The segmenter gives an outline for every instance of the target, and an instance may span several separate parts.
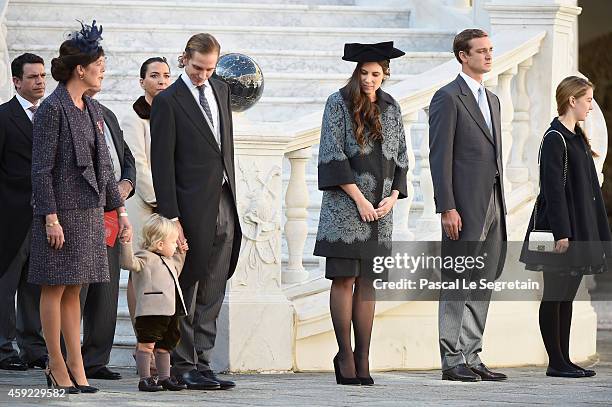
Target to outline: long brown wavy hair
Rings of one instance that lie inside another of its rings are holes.
[[[358,63],[347,84],[348,93],[349,93],[350,106],[353,116],[353,126],[355,133],[356,140],[361,147],[365,146],[367,142],[366,132],[369,132],[369,137],[373,140],[381,140],[383,139],[379,108],[375,102],[370,101],[369,97],[362,91],[360,83],[361,69],[364,63]],[[389,60],[376,61],[382,67],[383,75],[383,82],[390,75]]]
[[[594,85],[586,79],[575,76],[569,76],[561,81],[556,90],[557,111],[560,116],[566,114],[570,106],[569,103],[569,98],[572,96],[577,99],[585,95],[588,89],[590,88],[594,90]],[[599,157],[599,154],[592,150],[590,141],[585,132],[580,126],[577,126],[577,133],[583,138],[593,157]]]

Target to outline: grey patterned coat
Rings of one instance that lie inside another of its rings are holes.
[[[358,144],[354,134],[348,92],[346,87],[328,97],[323,116],[319,151],[318,174],[318,185],[323,194],[314,254],[322,257],[365,258],[389,252],[392,238],[393,216],[392,211],[378,221],[370,222],[363,222],[354,201],[341,189],[340,185],[355,183],[366,198],[376,207],[382,199],[391,195],[392,190],[398,190],[400,199],[407,196],[407,181],[408,159],[406,149],[406,141],[401,112],[399,105],[391,96],[380,89],[377,92],[377,104],[381,113],[383,141],[370,141],[362,150]]]

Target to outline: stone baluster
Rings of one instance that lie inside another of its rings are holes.
[[[394,222],[393,239],[396,241],[401,241],[414,240],[414,235],[409,229],[408,223],[411,207],[414,200],[414,187],[413,183],[415,162],[415,156],[412,145],[412,138],[411,134],[412,126],[417,120],[418,116],[418,112],[411,112],[403,116],[403,121],[405,132],[407,152],[408,162],[407,185],[407,198],[398,200],[395,206],[394,213]]]
[[[308,232],[308,214],[307,209],[309,202],[309,198],[308,187],[306,181],[306,165],[312,154],[310,146],[286,154],[291,166],[290,177],[285,197],[285,210],[286,222],[284,228],[285,236],[287,243],[289,259],[287,267],[282,270],[282,283],[295,283],[303,281],[308,278],[308,272],[304,269],[303,262],[303,254]]]
[[[499,75],[498,96],[500,100],[501,108],[501,118],[503,162],[504,168],[507,167],[512,149],[513,141],[512,133],[514,113],[514,108],[513,104],[511,83],[512,79],[517,73],[517,67],[515,66]],[[512,190],[512,185],[508,177],[508,172],[504,170],[504,186],[505,194],[509,194]]]
[[[422,136],[419,149],[421,158],[420,165],[419,181],[423,202],[423,211],[421,216],[417,221],[416,227],[419,234],[427,234],[439,231],[440,227],[440,221],[435,208],[433,182],[431,176],[429,157],[429,139],[428,128],[429,108],[424,108],[426,125]]]
[[[534,62],[531,57],[518,65],[518,71],[515,82],[516,86],[516,102],[514,106],[513,141],[514,143],[511,154],[510,162],[506,171],[509,181],[515,185],[527,182],[529,178],[529,173],[528,168],[523,158],[526,142],[530,133],[530,102],[527,87],[526,74]],[[504,149],[508,148],[504,144]]]

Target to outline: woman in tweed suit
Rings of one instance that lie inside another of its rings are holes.
[[[96,101],[83,95],[90,88],[99,87],[104,76],[105,64],[103,48],[99,46],[101,30],[96,27],[94,22],[92,26],[84,26],[80,32],[75,32],[60,46],[59,57],[52,59],[51,74],[59,83],[54,92],[41,104],[34,118],[32,164],[33,204],[32,241],[28,282],[41,285],[40,316],[49,356],[49,365],[46,373],[49,386],[65,388],[72,392],[96,392],[96,388],[89,386],[84,372],[80,343],[80,308],[79,295],[82,284],[110,281],[105,246],[104,208],[117,210],[121,239],[131,238],[131,228],[113,174],[112,165],[103,134],[104,123],[100,107]],[[65,364],[60,347],[60,331],[64,338],[67,356]]]

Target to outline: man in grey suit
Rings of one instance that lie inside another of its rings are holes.
[[[453,51],[463,70],[455,80],[438,90],[432,99],[429,109],[429,129],[430,161],[436,207],[442,218],[442,255],[486,255],[486,267],[481,269],[473,268],[460,272],[453,270],[443,270],[442,281],[454,281],[458,278],[468,283],[482,279],[493,280],[500,274],[505,256],[506,235],[501,136],[500,105],[498,97],[483,86],[483,75],[491,70],[493,47],[487,33],[478,29],[467,29],[454,38]],[[491,291],[463,289],[463,282],[459,288],[441,290],[439,304],[439,340],[443,373],[441,379],[473,382],[483,380],[497,381],[507,379],[504,374],[492,372],[479,358]]]

